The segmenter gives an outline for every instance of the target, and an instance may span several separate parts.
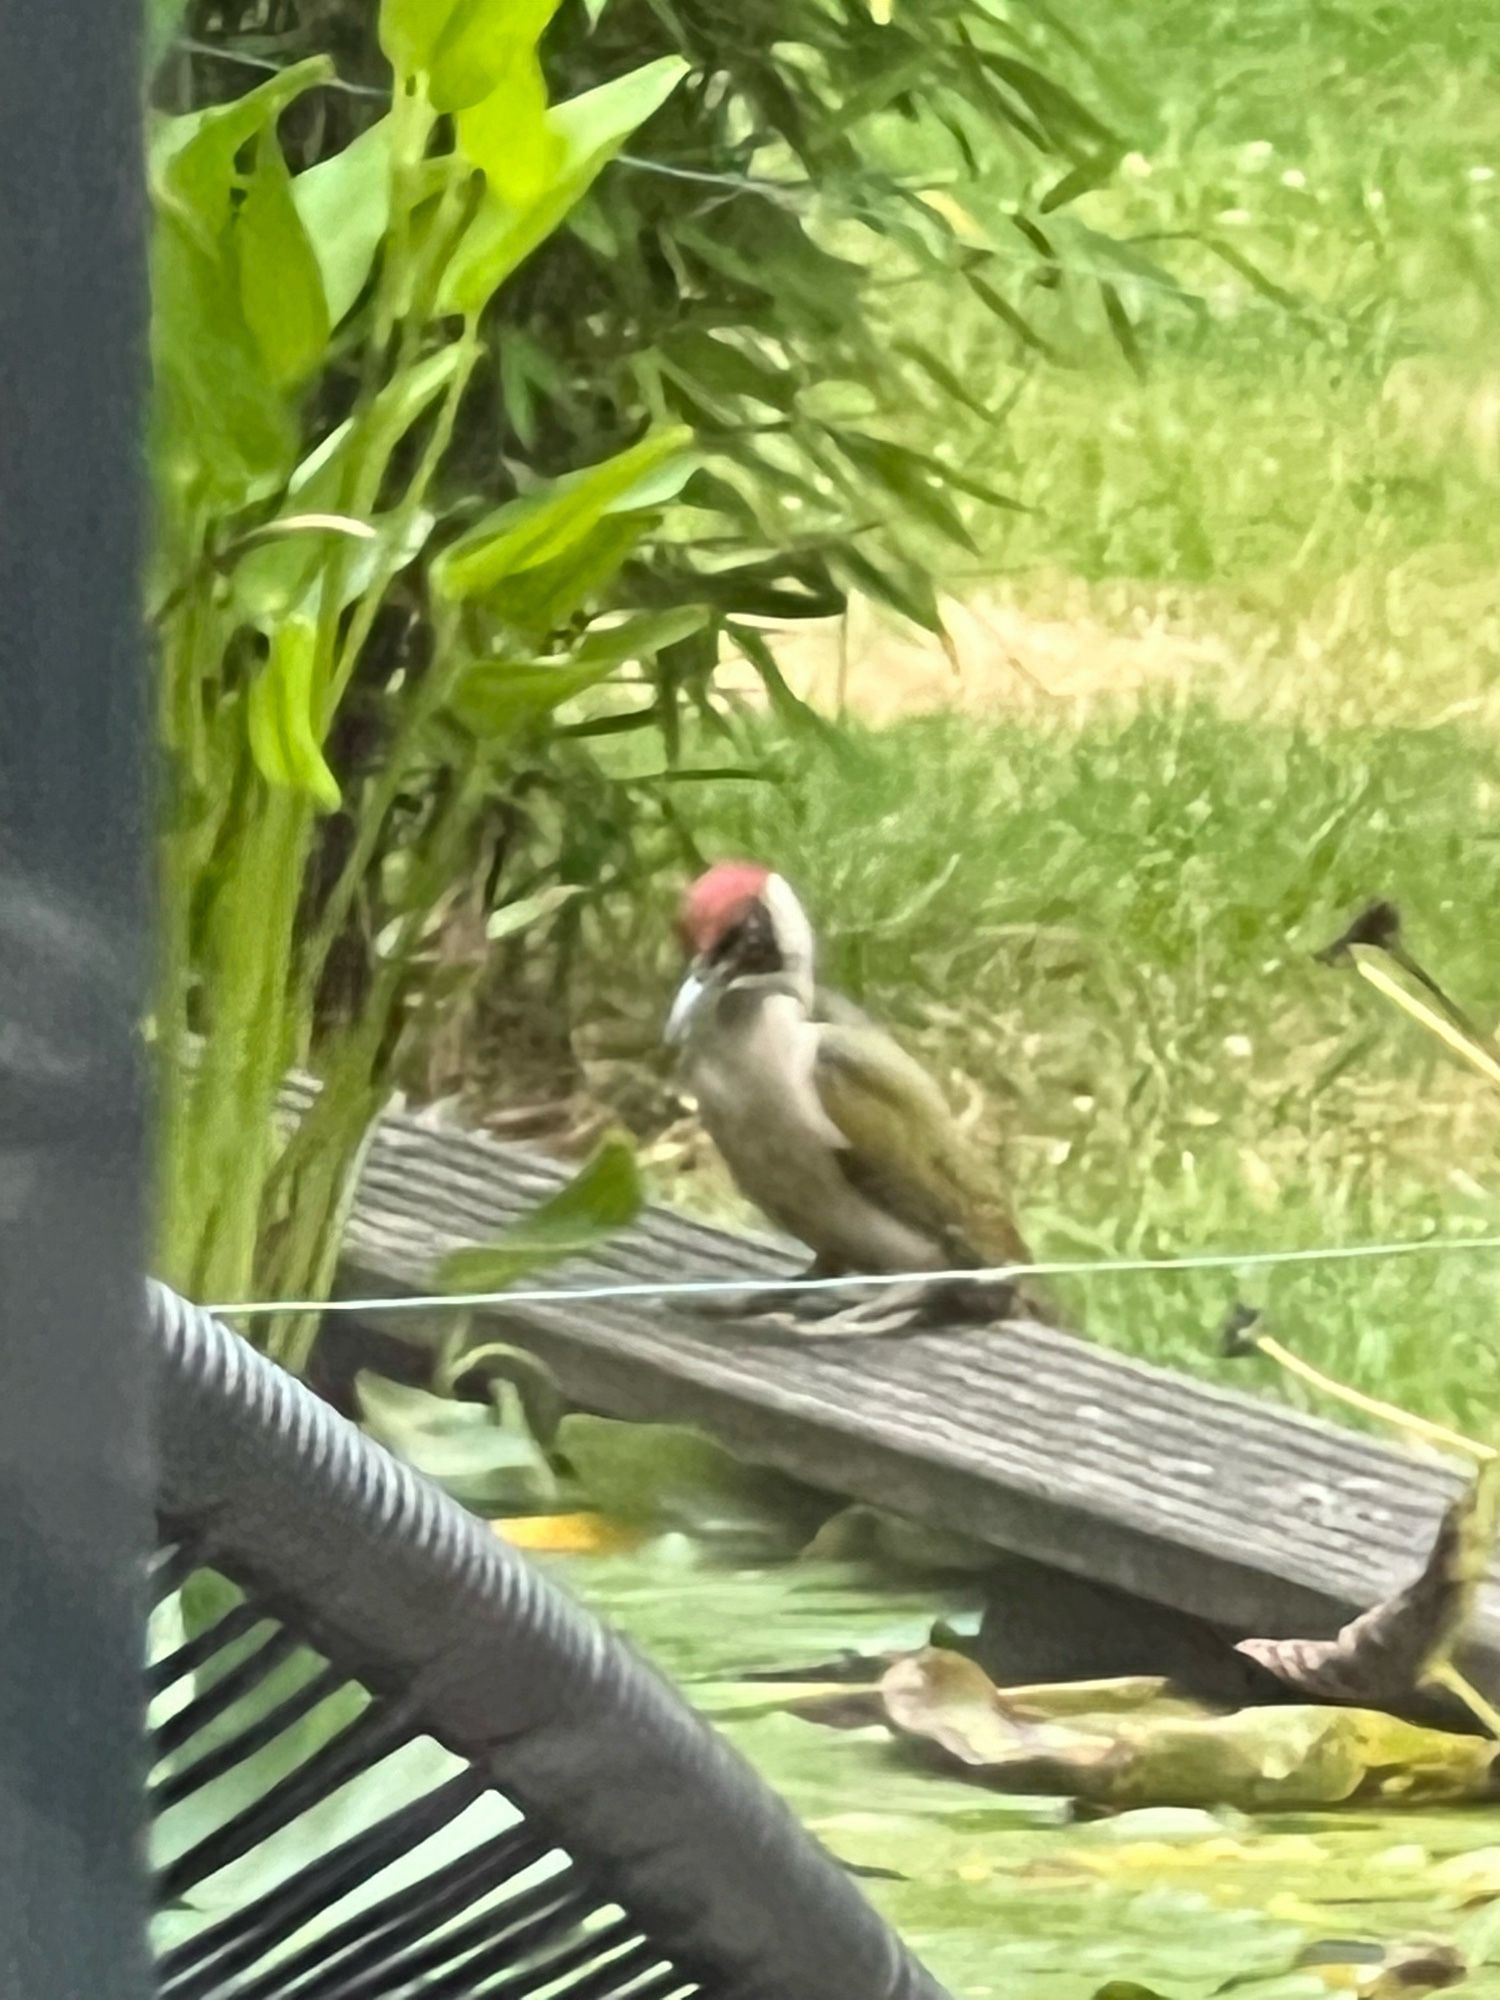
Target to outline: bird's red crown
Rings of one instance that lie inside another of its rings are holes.
[[[723,861],[710,868],[686,889],[678,910],[677,929],[685,950],[695,956],[711,951],[761,896],[771,875],[771,870],[760,864],[744,861]]]

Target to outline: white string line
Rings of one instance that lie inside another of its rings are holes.
[[[377,1298],[246,1302],[211,1305],[204,1309],[219,1317],[430,1310],[468,1310],[485,1307],[719,1296],[765,1292],[829,1292],[958,1282],[997,1283],[1028,1277],[1092,1277],[1157,1273],[1260,1269],[1500,1250],[1500,1233],[1464,1238],[1429,1238],[1299,1249],[1208,1253],[1139,1258],[1043,1261],[977,1268],[813,1278],[765,1274],[757,1277],[614,1282],[576,1287],[459,1292]]]

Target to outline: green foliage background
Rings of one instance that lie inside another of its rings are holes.
[[[852,586],[938,631],[931,546],[978,548],[960,505],[996,505],[983,481],[897,432],[921,408],[934,436],[976,399],[929,343],[891,334],[888,287],[963,283],[1015,340],[1027,331],[991,251],[968,243],[927,184],[977,170],[979,150],[1004,142],[1073,172],[1108,145],[1103,126],[1036,61],[1034,16],[955,1],[883,23],[856,0],[730,22],[720,8],[574,1],[470,9],[388,0],[376,23],[363,7],[259,3],[239,11],[191,7],[159,73],[153,159],[157,530],[150,604],[161,647],[161,736],[168,763],[159,1006],[163,1269],[200,1297],[316,1295],[328,1284],[349,1177],[371,1116],[412,1047],[427,1061],[483,975],[500,984],[523,963],[558,995],[588,919],[629,916],[645,882],[693,852],[693,788],[766,774],[716,687],[724,644],[737,643],[784,717],[804,721],[758,623],[837,612]],[[311,1064],[327,1086],[290,1147],[272,1129],[275,1082],[291,1062]],[[940,134],[944,164],[913,180],[883,162],[883,135],[902,120]],[[310,1323],[275,1335],[289,1359],[305,1353]]]

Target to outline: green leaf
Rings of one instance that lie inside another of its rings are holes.
[[[288,106],[309,89],[335,77],[332,59],[319,56],[294,64],[232,102],[157,121],[153,128],[150,149],[153,189],[159,202],[186,208],[210,234],[216,234],[228,219],[236,184],[235,161],[242,149],[275,121]]]
[[[526,1428],[514,1386],[497,1380],[489,1404],[441,1397],[364,1372],[355,1381],[364,1426],[373,1438],[470,1509],[492,1516],[541,1510],[555,1501],[556,1481],[542,1449]]]
[[[942,490],[942,466],[909,448],[859,432],[843,430],[829,433],[855,468],[873,480],[910,513],[977,556],[978,549],[962,518]]]
[[[314,718],[315,692],[313,682],[316,651],[316,625],[306,617],[287,619],[272,632],[268,658],[250,687],[247,708],[247,726],[252,756],[263,778],[270,784],[307,793],[323,811],[334,811],[340,803],[340,789],[324,758]]]
[[[1050,344],[1010,302],[992,284],[971,269],[966,275],[968,283],[987,308],[1010,329],[1024,347],[1053,359],[1057,358]]]
[[[893,556],[882,563],[851,544],[840,547],[833,555],[834,564],[858,590],[876,602],[881,602],[940,639],[948,635],[930,576],[915,565]]]
[[[606,511],[624,502],[645,476],[657,472],[691,443],[691,433],[679,427],[654,432],[612,459],[554,482],[549,488],[501,507],[458,541],[433,566],[437,590],[451,599],[462,601],[485,595],[504,579],[567,555],[598,525]]]
[[[789,685],[764,634],[752,627],[731,622],[726,629],[726,635],[755,667],[776,715],[789,730],[813,733],[841,754],[847,755],[851,746],[845,732],[799,697]]]
[[[190,494],[232,511],[274,492],[293,462],[296,432],[265,349],[248,321],[241,277],[235,204],[242,185],[236,162],[242,148],[270,129],[279,113],[306,89],[334,74],[329,60],[320,57],[294,66],[231,104],[156,122],[152,138],[152,190],[157,212],[152,247],[152,348],[156,393],[153,415],[155,458],[165,489],[174,499]]]
[[[784,412],[792,407],[800,384],[796,374],[743,347],[733,345],[700,328],[689,326],[674,332],[661,346],[661,361],[670,374],[696,382],[712,392],[739,399],[753,399]]]
[[[320,581],[331,555],[326,540],[292,536],[261,541],[240,559],[233,572],[234,597],[249,620],[267,629],[296,608],[310,615],[316,611]],[[454,342],[402,372],[380,392],[358,426],[358,448],[372,466],[383,469],[405,435],[449,385],[467,355],[463,342]],[[298,465],[288,481],[286,513],[296,516],[341,510],[355,423],[351,418],[337,427]],[[377,545],[363,545],[344,567],[343,602],[349,602],[366,588],[377,564],[410,562],[425,544],[435,522],[432,513],[421,511],[406,524],[398,545],[394,537],[399,523],[377,518],[371,523],[380,537]]]
[[[430,57],[429,95],[435,110],[461,113],[488,101],[502,122],[507,113],[516,115],[516,135],[523,148],[525,125],[533,110],[545,112],[547,99],[537,54],[537,42],[557,10],[559,0],[462,0],[453,10]]]
[[[519,1278],[591,1251],[636,1219],[645,1197],[633,1148],[622,1136],[607,1136],[581,1171],[560,1191],[519,1222],[496,1244],[456,1251],[444,1259],[437,1272],[438,1287],[450,1292],[484,1292],[505,1290]]]
[[[533,44],[516,48],[509,70],[492,93],[459,115],[457,126],[459,147],[470,163],[482,171],[490,194],[517,214],[526,213],[546,195],[564,165],[565,142],[548,120],[549,100],[539,57]]]
[[[452,712],[463,725],[484,742],[502,742],[520,727],[534,723],[567,701],[605,682],[624,662],[651,660],[666,648],[703,629],[710,616],[703,607],[689,606],[677,611],[636,616],[589,633],[574,647],[570,658],[556,663],[499,659],[476,661],[463,672],[452,698]]]
[[[392,119],[386,115],[340,151],[295,177],[291,192],[321,272],[329,319],[335,327],[343,320],[361,293],[390,222]]]
[[[616,670],[614,661],[561,664],[553,666],[484,659],[464,670],[451,700],[455,718],[482,743],[491,746],[505,743],[517,730],[539,721],[565,702],[604,682]]]
[[[1039,204],[1040,213],[1049,214],[1105,184],[1115,172],[1120,156],[1117,150],[1111,147],[1103,150],[1074,166],[1045,192]]]
[[[378,25],[380,47],[400,78],[410,78],[429,67],[440,39],[454,14],[461,8],[472,10],[473,0],[381,0]]]
[[[296,453],[296,434],[290,412],[245,321],[236,270],[224,244],[205,239],[182,215],[171,211],[159,216],[153,237],[151,342],[154,378],[153,433],[158,478],[166,494],[207,499],[225,511],[234,511],[275,492],[285,478]]]
[[[590,631],[576,646],[573,657],[577,666],[615,666],[629,662],[642,663],[701,631],[709,621],[709,612],[702,606],[685,606],[675,610],[633,615]]]
[[[499,582],[484,598],[486,609],[513,631],[541,640],[570,621],[587,606],[599,599],[638,545],[654,517],[642,511],[620,515],[606,514],[569,552]]]
[[[1195,240],[1246,280],[1254,291],[1289,312],[1300,313],[1305,309],[1305,302],[1274,281],[1240,250],[1220,237],[1198,232],[1184,232],[1189,240]]]
[[[477,315],[506,277],[560,225],[600,172],[631,135],[666,99],[688,71],[685,61],[669,55],[549,110],[546,129],[558,145],[554,171],[534,197],[515,206],[492,185],[449,263],[442,282],[439,302],[442,309]]]
[[[273,381],[288,388],[302,383],[322,361],[332,328],[319,265],[293,197],[292,182],[274,131],[268,128],[260,132],[255,169],[235,218],[233,237],[238,266],[241,306]]]
[[[711,1438],[679,1426],[620,1422],[583,1413],[563,1418],[554,1443],[592,1505],[610,1517],[662,1529],[682,1529],[704,1537],[749,1537],[784,1547],[797,1545],[810,1514],[821,1512],[827,1504],[778,1474],[743,1464]]]
[[[1135,327],[1129,316],[1117,287],[1108,281],[1100,281],[1099,290],[1107,321],[1119,345],[1126,362],[1138,379],[1145,379],[1146,369]]]
[[[911,362],[936,385],[943,394],[959,404],[988,426],[996,421],[994,408],[979,395],[931,348],[908,335],[893,340],[893,349]]]

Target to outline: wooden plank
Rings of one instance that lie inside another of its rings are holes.
[[[815,1343],[701,1317],[661,1300],[498,1306],[479,1315],[485,1335],[524,1344],[547,1362],[570,1397],[611,1414],[697,1422],[742,1456],[922,1520],[956,1527],[1002,1548],[1244,1631],[1273,1636],[1322,1633],[1411,1577],[1462,1477],[1455,1469],[1242,1393],[1179,1377],[1034,1324]],[[451,1248],[491,1239],[566,1178],[562,1169],[530,1150],[392,1115],[373,1142],[350,1227],[341,1281],[345,1297],[429,1291],[435,1262]],[[599,1253],[548,1273],[558,1286],[707,1277],[774,1278],[797,1266],[785,1243],[735,1236],[658,1207]],[[1468,1665],[1488,1684],[1500,1677],[1500,1588],[1485,1591]],[[410,1316],[369,1314],[370,1323],[412,1336]]]

